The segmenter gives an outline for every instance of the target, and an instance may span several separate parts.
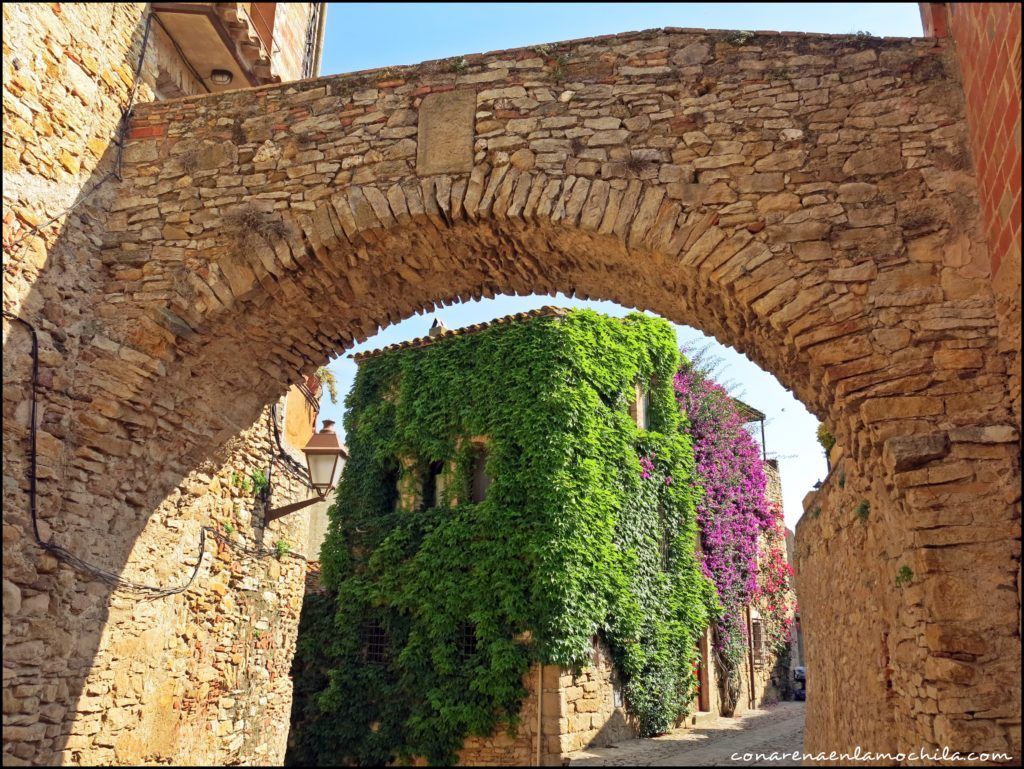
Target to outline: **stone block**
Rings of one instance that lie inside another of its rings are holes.
[[[417,174],[421,176],[445,173],[459,173],[471,171],[473,163],[474,117],[476,109],[477,96],[473,90],[463,89],[426,95],[419,109],[417,144]]]

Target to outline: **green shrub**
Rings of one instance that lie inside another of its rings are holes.
[[[827,456],[835,444],[836,439],[825,423],[820,423],[817,429],[817,439]]]

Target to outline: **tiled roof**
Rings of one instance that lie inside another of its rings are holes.
[[[351,354],[349,357],[358,362],[389,352],[402,349],[410,349],[424,347],[444,339],[475,333],[494,326],[510,324],[541,317],[562,317],[568,313],[569,309],[553,306],[545,306],[534,310],[505,316],[482,323],[475,324],[456,329],[444,329],[432,336],[425,336],[409,340],[368,351]]]
[[[444,339],[475,333],[494,326],[510,324],[541,317],[562,317],[570,311],[566,308],[551,306],[544,306],[535,310],[504,316],[482,323],[475,324],[456,329],[446,329],[441,322],[435,321],[432,335],[424,336],[368,351],[350,354],[350,358],[357,362],[372,358],[391,351],[424,347]],[[732,398],[734,403],[745,422],[760,421],[767,417],[764,413],[738,399]]]
[[[745,422],[761,421],[765,420],[766,416],[763,412],[745,403],[737,398],[732,398],[733,402],[736,407],[738,412]]]

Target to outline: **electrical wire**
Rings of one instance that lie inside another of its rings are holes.
[[[3,317],[23,325],[31,334],[32,379],[31,385],[29,467],[29,510],[34,539],[37,546],[78,570],[87,573],[113,587],[149,599],[156,599],[182,593],[193,584],[199,572],[204,555],[207,535],[235,550],[251,556],[286,555],[298,560],[307,561],[304,555],[296,553],[280,553],[262,548],[248,548],[231,542],[219,532],[208,526],[201,527],[197,559],[188,580],[180,586],[169,588],[156,587],[128,580],[111,571],[91,564],[51,540],[45,542],[39,534],[37,502],[37,407],[39,362],[37,333],[33,324],[4,309]],[[126,135],[137,96],[154,16],[152,4],[146,6],[146,19],[140,53],[127,105],[122,114],[116,140],[118,149],[114,168],[82,194],[72,204],[53,216],[27,230],[3,248],[10,255],[16,254],[27,240],[74,210],[95,193],[97,189],[112,178],[122,180],[123,160]],[[285,466],[308,483],[305,472],[283,449],[277,429],[275,408],[273,426],[280,459],[286,460]],[[291,465],[299,466],[297,472]]]
[[[22,324],[31,334],[31,354],[32,364],[29,435],[29,511],[34,539],[37,546],[78,570],[92,576],[117,589],[151,600],[183,593],[193,584],[199,572],[204,557],[207,535],[237,552],[256,557],[275,555],[279,557],[285,556],[308,563],[304,555],[290,552],[284,553],[259,547],[251,548],[231,542],[221,533],[209,526],[201,527],[197,559],[188,580],[183,584],[176,587],[166,588],[143,584],[128,580],[111,571],[91,564],[53,541],[52,533],[49,541],[44,541],[39,533],[37,495],[37,415],[39,359],[37,331],[31,323],[4,309],[3,317],[13,322]]]

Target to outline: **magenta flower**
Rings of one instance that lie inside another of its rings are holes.
[[[678,405],[689,421],[695,456],[697,475],[705,494],[696,507],[703,552],[702,569],[716,586],[723,608],[718,624],[723,646],[737,650],[745,640],[746,630],[742,607],[758,598],[770,596],[777,609],[781,602],[779,596],[788,589],[788,580],[759,580],[759,542],[763,535],[778,528],[776,512],[765,496],[767,483],[759,445],[746,430],[742,419],[725,389],[697,370],[685,368],[675,376],[674,385]],[[770,563],[778,561],[777,553],[766,554]]]

